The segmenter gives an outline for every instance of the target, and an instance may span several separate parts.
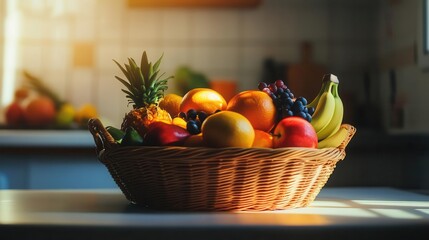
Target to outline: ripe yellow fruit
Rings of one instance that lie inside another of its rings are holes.
[[[176,94],[172,94],[172,93],[164,96],[164,97],[159,103],[159,107],[165,110],[169,113],[172,118],[176,117],[179,114],[180,110],[180,106],[182,99],[182,97]]]
[[[66,104],[62,104],[59,110],[56,115],[55,121],[58,126],[63,127],[69,127],[73,122],[75,115],[76,111],[73,105],[72,105],[68,103],[64,103]]]
[[[83,105],[82,105],[77,112],[75,116],[75,121],[80,125],[86,125],[89,119],[93,118],[98,117],[98,114],[96,109],[94,105],[88,103]]]
[[[180,107],[180,111],[186,113],[188,110],[193,109],[197,111],[203,111],[207,113],[207,114],[211,114],[218,110],[225,110],[227,106],[227,103],[221,94],[211,89],[207,88],[194,88],[185,94],[182,100]]]
[[[187,122],[183,119],[179,117],[176,117],[172,119],[172,124],[179,126],[185,129],[186,129]]]
[[[238,113],[230,111],[223,111],[210,115],[204,122],[201,128],[202,132],[203,140],[207,146],[212,147],[238,147],[247,148],[251,147],[254,141],[255,133],[253,128],[249,120],[242,115]]]

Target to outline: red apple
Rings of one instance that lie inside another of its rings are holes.
[[[25,109],[25,117],[28,125],[32,127],[45,127],[50,125],[54,122],[56,114],[55,104],[49,97],[39,96],[29,102],[29,103]]]
[[[163,122],[155,122],[150,124],[147,132],[144,138],[144,142],[148,145],[155,146],[178,145],[182,145],[186,139],[190,136],[190,133],[185,129],[176,125],[170,124]]]
[[[318,140],[317,135],[312,125],[306,120],[300,117],[288,117],[281,120],[276,126],[274,130],[273,137],[273,148],[292,147],[300,147],[317,148]]]
[[[6,124],[11,127],[20,127],[24,126],[26,121],[25,118],[24,108],[21,106],[19,102],[16,101],[7,106],[5,113]]]

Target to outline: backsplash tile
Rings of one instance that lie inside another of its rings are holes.
[[[164,52],[164,58],[161,68],[168,75],[172,75],[178,66],[187,65],[213,79],[231,79],[237,81],[238,90],[253,89],[261,79],[264,59],[270,57],[287,64],[297,62],[300,57],[299,48],[301,41],[308,40],[314,44],[316,61],[347,73],[344,69],[374,58],[365,48],[374,49],[375,40],[361,37],[371,29],[372,22],[368,20],[360,22],[359,16],[364,15],[367,7],[339,3],[331,4],[332,0],[301,1],[297,0],[266,0],[257,8],[227,9],[194,8],[190,9],[178,8],[128,8],[125,0],[93,0],[51,1],[33,6],[37,1],[17,0],[20,12],[21,27],[18,51],[17,72],[24,69],[55,85],[55,89],[76,106],[89,102],[97,106],[101,115],[117,124],[121,121],[126,107],[126,100],[114,75],[123,76],[112,60],[113,58],[123,65],[130,56],[139,62],[143,50],[146,50],[151,61],[156,61]],[[172,80],[168,92],[175,92],[174,84]],[[332,47],[338,43],[342,44],[341,47]],[[369,4],[375,9],[378,4]],[[369,16],[377,12],[369,11]]]
[[[73,45],[73,67],[78,68],[84,67],[85,68],[91,68],[95,66],[94,63],[94,53],[95,49],[94,43],[90,42],[75,42]]]

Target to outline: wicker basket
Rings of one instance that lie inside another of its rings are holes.
[[[164,147],[126,147],[117,145],[98,119],[92,119],[89,123],[89,128],[94,138],[99,160],[106,166],[113,178],[128,200],[134,203],[155,209],[172,210],[214,210],[218,211],[239,210],[271,210],[303,207],[309,205],[313,201],[332,173],[338,161],[344,159],[346,146],[356,131],[354,127],[348,125],[349,133],[349,138],[345,140],[339,148],[314,149],[302,148],[266,149],[260,148],[225,148],[221,149],[211,148]]]

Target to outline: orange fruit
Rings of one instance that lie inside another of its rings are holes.
[[[36,127],[44,127],[49,125],[53,123],[55,118],[56,112],[55,105],[53,101],[47,97],[41,96],[31,100],[25,109],[24,115],[27,122],[29,126]]]
[[[98,117],[98,115],[96,107],[94,105],[87,103],[85,104],[83,104],[78,110],[75,115],[75,122],[82,126],[85,126],[87,123],[89,119],[93,118]]]
[[[238,147],[247,148],[252,146],[255,137],[255,133],[253,128],[249,120],[242,115],[238,113],[230,111],[222,111],[217,113],[210,115],[203,123],[201,128],[203,140],[206,145],[210,147]]]
[[[273,101],[269,95],[264,92],[256,90],[247,90],[239,93],[232,98],[229,102],[227,106],[227,110],[236,112],[241,114],[247,118],[251,123],[254,129],[263,131],[268,132],[274,127],[276,115],[276,108]]]
[[[201,132],[200,134],[194,135],[189,136],[185,141],[183,145],[183,146],[188,147],[204,147],[205,145],[202,136]]]
[[[257,148],[273,148],[273,140],[272,142],[273,137],[272,135],[266,132],[259,130],[255,130],[255,137],[252,147]]]
[[[225,100],[222,95],[215,91],[211,89],[207,88],[194,88],[185,94],[180,105],[180,111],[186,113],[188,110],[193,109],[197,111],[203,111],[209,114],[213,113],[218,110],[225,110],[227,105]]]
[[[164,97],[159,103],[159,107],[167,111],[170,115],[173,118],[179,114],[180,110],[180,106],[182,99],[182,97],[176,94],[168,94],[164,96]]]

